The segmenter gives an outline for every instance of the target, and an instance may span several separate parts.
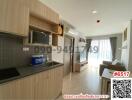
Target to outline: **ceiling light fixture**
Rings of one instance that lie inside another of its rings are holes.
[[[95,14],[98,12],[95,10],[93,10],[92,13]]]

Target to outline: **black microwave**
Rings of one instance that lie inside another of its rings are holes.
[[[29,34],[29,43],[35,43],[44,44],[48,44],[49,46],[50,43],[50,39],[51,41],[50,36],[51,35],[47,32],[38,31],[34,30],[31,30]]]

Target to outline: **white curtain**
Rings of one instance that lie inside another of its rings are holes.
[[[93,65],[97,65],[101,64],[103,60],[110,61],[112,61],[112,54],[110,42],[110,39],[101,39],[99,40],[92,40],[91,45],[91,46],[88,57],[88,63]]]

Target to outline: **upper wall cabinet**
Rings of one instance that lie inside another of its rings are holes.
[[[40,18],[46,20],[50,21],[56,24],[59,24],[59,14],[54,11],[38,0],[21,0],[25,2],[24,3],[28,6],[30,10],[30,14],[35,15],[35,16]]]
[[[54,29],[50,30],[52,32],[57,33],[57,27],[59,23],[59,14],[58,14],[48,7],[38,0],[0,0],[0,32],[10,33],[21,36],[28,36],[29,30],[29,26],[32,16],[34,16],[37,20],[44,21],[40,23],[35,23],[35,25],[42,24],[38,26],[40,26],[46,23],[46,25],[53,26]],[[44,26],[43,26],[44,28],[46,27]]]
[[[15,35],[26,36],[28,35],[29,23],[29,9],[25,6],[20,3],[20,0],[0,0],[0,32],[5,32],[15,34]]]

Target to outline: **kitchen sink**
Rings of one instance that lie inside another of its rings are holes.
[[[14,77],[19,76],[20,75],[16,68],[10,68],[6,69],[0,69],[0,80],[8,79]]]
[[[60,63],[54,62],[50,62],[46,63],[46,66],[49,66],[47,67],[52,66],[59,64]]]

